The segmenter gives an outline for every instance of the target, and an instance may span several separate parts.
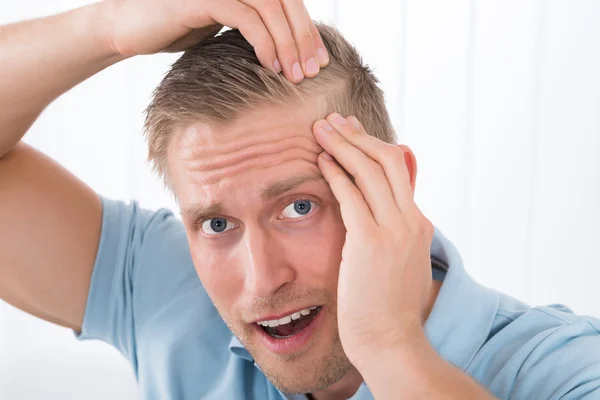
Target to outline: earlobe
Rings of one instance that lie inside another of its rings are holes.
[[[405,162],[409,175],[411,188],[414,195],[416,185],[417,169],[417,163],[415,155],[409,147],[401,144],[397,146],[403,151]]]

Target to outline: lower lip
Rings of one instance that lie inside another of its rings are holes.
[[[255,324],[260,338],[267,349],[273,353],[278,354],[287,354],[299,351],[308,341],[322,319],[323,314],[323,308],[322,306],[316,317],[314,317],[310,324],[301,331],[288,338],[275,338],[270,335],[260,326]]]

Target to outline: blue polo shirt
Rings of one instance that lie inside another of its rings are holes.
[[[182,223],[167,210],[153,212],[141,209],[137,205],[103,199],[103,226],[80,339],[100,339],[115,347],[130,361],[144,399],[303,399],[307,397],[282,394],[271,384],[256,365],[250,355],[228,329],[218,314],[195,272]],[[564,306],[533,307],[478,284],[466,273],[457,249],[437,230],[431,249],[432,257],[448,266],[439,295],[425,327],[427,337],[440,356],[477,380],[500,399],[600,399],[600,320],[576,315]],[[351,399],[358,400],[373,399],[368,388],[364,383]]]

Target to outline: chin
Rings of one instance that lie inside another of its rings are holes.
[[[284,393],[295,394],[312,393],[326,388],[337,382],[345,376],[347,372],[353,368],[343,350],[334,318],[328,313],[324,312],[321,318],[315,318],[315,330],[300,349],[296,351],[277,354],[270,351],[265,346],[265,338],[261,336],[263,332],[253,332],[251,345],[246,347],[262,371],[272,384]]]
[[[342,351],[340,345],[340,351],[333,351],[323,354],[306,355],[293,361],[286,361],[272,362],[264,360],[256,359],[256,361],[265,375],[271,382],[276,387],[284,393],[297,394],[313,393],[326,388],[341,380],[352,367],[350,362]]]
[[[238,320],[234,326],[224,319],[230,329],[251,355],[264,374],[272,384],[284,393],[295,394],[313,393],[326,388],[341,380],[353,367],[343,350],[339,336],[334,305],[315,306],[311,311],[311,316],[308,321],[292,328],[288,326],[283,332],[277,332],[255,323],[247,324]]]

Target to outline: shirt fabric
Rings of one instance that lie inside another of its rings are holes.
[[[92,278],[80,339],[100,339],[115,347],[131,362],[143,399],[306,399],[305,395],[286,395],[277,390],[262,373],[250,355],[225,325],[203,287],[193,266],[183,225],[169,210],[147,211],[137,205],[103,199],[103,220],[101,238]],[[437,299],[425,326],[426,336],[439,355],[478,381],[500,399],[600,399],[600,320],[574,314],[564,306],[531,307],[519,301],[478,284],[465,271],[460,257],[454,246],[436,229],[431,249],[431,256],[448,267],[448,271],[434,272],[434,277],[444,280]],[[362,384],[352,400],[365,400],[373,398],[366,384]]]

